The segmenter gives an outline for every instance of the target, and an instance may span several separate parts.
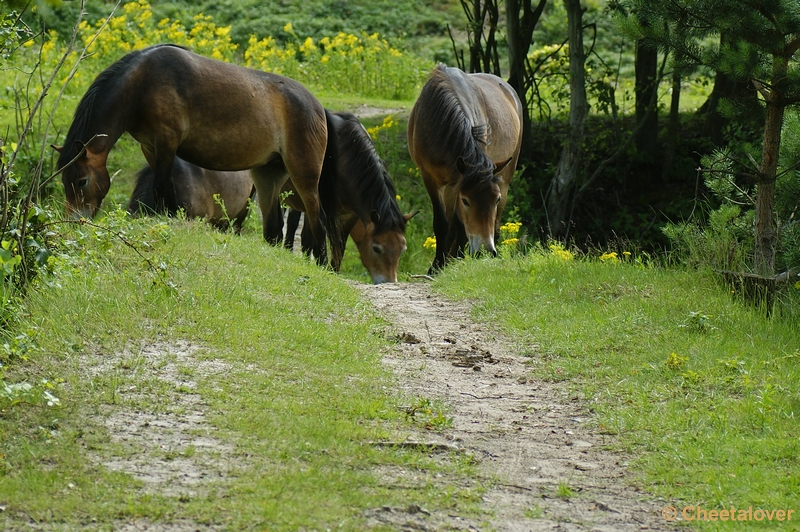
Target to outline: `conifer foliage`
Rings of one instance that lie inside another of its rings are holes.
[[[800,103],[800,61],[796,54],[800,48],[800,3],[794,0],[633,0],[631,12],[640,20],[661,20],[664,24],[638,24],[638,30],[642,36],[672,55],[674,66],[686,70],[699,66],[709,67],[718,73],[749,82],[764,108],[763,139],[761,159],[740,171],[749,174],[756,185],[756,206],[754,270],[761,275],[773,275],[778,234],[774,211],[776,176],[780,173],[779,162],[782,124],[786,107]],[[727,109],[735,113],[737,109],[735,102],[728,102]],[[791,167],[796,161],[781,161],[783,168]]]

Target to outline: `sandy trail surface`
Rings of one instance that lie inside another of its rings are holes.
[[[452,426],[441,432],[415,435],[420,441],[440,449],[456,449],[474,456],[484,479],[493,479],[481,505],[489,512],[489,529],[508,531],[575,530],[619,531],[672,529],[660,515],[665,503],[633,486],[627,464],[628,456],[607,450],[610,436],[605,436],[590,427],[591,412],[587,405],[570,396],[564,386],[531,379],[529,360],[516,354],[513,343],[469,319],[470,303],[454,303],[434,294],[427,282],[357,286],[389,323],[401,346],[383,358],[396,375],[402,392],[409,397],[424,397],[443,402],[453,420]],[[436,516],[413,507],[372,512],[370,519],[404,530],[485,529],[482,525],[451,513]],[[528,346],[527,352],[538,350],[536,346]]]

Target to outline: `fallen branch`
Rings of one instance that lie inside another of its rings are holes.
[[[434,442],[402,441],[404,442],[379,441],[373,441],[368,444],[377,447],[401,448],[417,450],[440,451],[465,452],[463,451],[465,450],[453,444]]]

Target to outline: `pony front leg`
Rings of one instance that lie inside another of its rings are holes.
[[[153,172],[153,186],[156,212],[164,211],[170,216],[174,216],[179,208],[186,208],[186,205],[179,205],[178,197],[172,176],[173,167],[175,160],[175,151],[167,148],[152,148],[142,144],[141,149],[149,165]]]
[[[279,193],[288,176],[282,164],[271,163],[262,167],[251,169],[251,175],[257,191],[258,203],[262,216],[262,226],[264,239],[272,245],[280,245],[283,240],[283,218],[280,203]]]
[[[449,226],[446,212],[440,198],[438,190],[432,182],[432,178],[426,178],[424,173],[425,184],[432,203],[434,236],[436,240],[436,251],[434,259],[428,271],[428,275],[433,275],[443,268],[445,264],[448,243],[447,239],[449,231]]]

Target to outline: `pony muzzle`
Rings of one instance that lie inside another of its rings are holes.
[[[494,242],[494,238],[491,236],[487,238],[475,235],[469,237],[469,248],[470,254],[477,256],[481,255],[483,253],[489,253],[492,257],[496,257],[497,253]]]
[[[91,220],[96,214],[97,210],[91,206],[86,205],[80,208],[68,208],[67,217],[71,220],[78,220],[82,219]]]
[[[396,275],[394,279],[393,279],[381,274],[376,274],[371,276],[372,278],[372,283],[375,285],[386,283],[397,283]]]

